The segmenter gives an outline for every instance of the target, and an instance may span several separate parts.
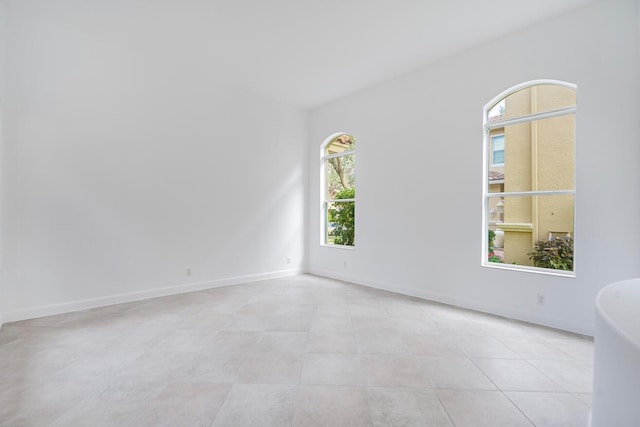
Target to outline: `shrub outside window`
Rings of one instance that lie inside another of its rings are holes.
[[[355,139],[352,135],[342,133],[331,136],[322,146],[321,190],[322,198],[322,243],[326,245],[348,247],[355,247]]]
[[[575,152],[576,85],[564,82],[551,80],[539,80],[521,84],[502,93],[484,107],[483,225],[482,266],[497,267],[548,273],[566,276],[575,276],[574,260]]]

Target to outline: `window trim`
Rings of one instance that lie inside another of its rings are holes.
[[[577,273],[575,258],[576,249],[574,245],[574,263],[572,271],[556,270],[531,266],[506,264],[489,262],[487,258],[488,237],[489,199],[495,197],[532,196],[570,194],[574,195],[573,216],[575,229],[576,207],[576,177],[575,156],[577,132],[574,133],[574,163],[573,178],[574,188],[570,190],[554,190],[522,192],[496,193],[489,193],[489,167],[494,166],[490,157],[491,139],[490,130],[516,124],[563,116],[573,114],[576,118],[575,125],[577,129],[577,84],[551,79],[538,79],[520,83],[505,90],[486,103],[483,108],[483,158],[482,224],[481,228],[482,234],[481,267],[526,272],[572,278],[575,278]],[[493,120],[489,122],[489,112],[496,104],[510,95],[521,90],[540,85],[556,85],[572,89],[576,95],[576,104],[568,107],[501,120]]]
[[[348,250],[354,250],[356,245],[340,245],[327,243],[327,229],[328,225],[327,210],[326,205],[330,203],[356,202],[356,198],[346,199],[328,199],[326,196],[326,181],[327,177],[326,164],[326,160],[349,155],[355,155],[356,150],[348,150],[343,152],[326,155],[325,152],[327,146],[336,138],[343,135],[352,135],[346,132],[337,132],[327,137],[320,146],[320,241],[320,246]]]

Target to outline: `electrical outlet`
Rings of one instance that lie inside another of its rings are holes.
[[[192,271],[191,268],[187,268],[186,271],[186,276],[190,276],[192,275]]]
[[[291,257],[287,257],[286,260],[286,264],[291,264]]]
[[[343,263],[343,267],[346,268],[348,267],[348,264],[346,260],[344,260]]]
[[[541,293],[538,293],[537,296],[537,305],[544,306],[546,303],[546,299],[545,294]]]

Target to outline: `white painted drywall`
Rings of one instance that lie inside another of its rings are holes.
[[[4,199],[4,273],[0,309],[11,320],[171,292],[301,271],[304,267],[307,158],[307,113],[231,86],[216,75],[173,59],[171,48],[158,55],[99,38],[22,9],[20,2],[12,2],[8,18],[8,68],[4,124],[3,157]],[[181,31],[179,21],[166,31]],[[140,21],[140,32],[145,33],[145,23]]]
[[[6,5],[4,1],[0,1],[0,167],[1,169],[2,161],[1,163],[3,148],[3,125],[4,117],[3,113],[4,97],[4,87],[6,68],[5,58],[6,52],[6,40],[7,36],[6,27]],[[0,329],[2,326],[4,317],[2,310],[2,290],[3,286],[2,273],[2,246],[0,243]],[[2,171],[0,170],[0,224],[2,220],[3,195],[2,176]],[[2,227],[0,227],[0,242],[3,242],[2,231]]]
[[[640,275],[640,201],[638,197],[640,146],[640,91],[636,1],[600,2],[489,43],[310,112],[310,184],[309,271],[587,334],[593,334],[595,294],[607,283]],[[576,279],[481,267],[482,143],[482,106],[502,91],[518,83],[539,78],[558,79],[578,84],[577,149]],[[320,246],[318,148],[324,139],[337,130],[353,133],[358,140],[357,171],[356,246],[355,251]],[[536,306],[536,293],[546,294],[546,306]]]
[[[421,65],[426,60],[433,60],[453,51],[459,51],[535,22],[539,22],[594,0],[540,0],[518,1],[506,0],[406,1],[334,0],[312,1],[281,0],[277,1],[252,0],[234,1],[129,0],[125,1],[93,0],[2,0],[11,3],[19,3],[21,10],[70,26],[93,36],[164,54],[188,63],[196,62],[217,72],[223,72],[232,80],[259,93],[305,108],[312,108]]]

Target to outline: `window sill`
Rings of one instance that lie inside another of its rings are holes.
[[[575,271],[555,270],[551,269],[528,266],[509,264],[498,263],[488,262],[483,262],[481,266],[485,267],[504,270],[509,270],[530,273],[547,275],[571,278],[576,278]]]
[[[321,247],[334,248],[348,250],[355,250],[355,246],[337,245],[322,243],[320,244]]]

